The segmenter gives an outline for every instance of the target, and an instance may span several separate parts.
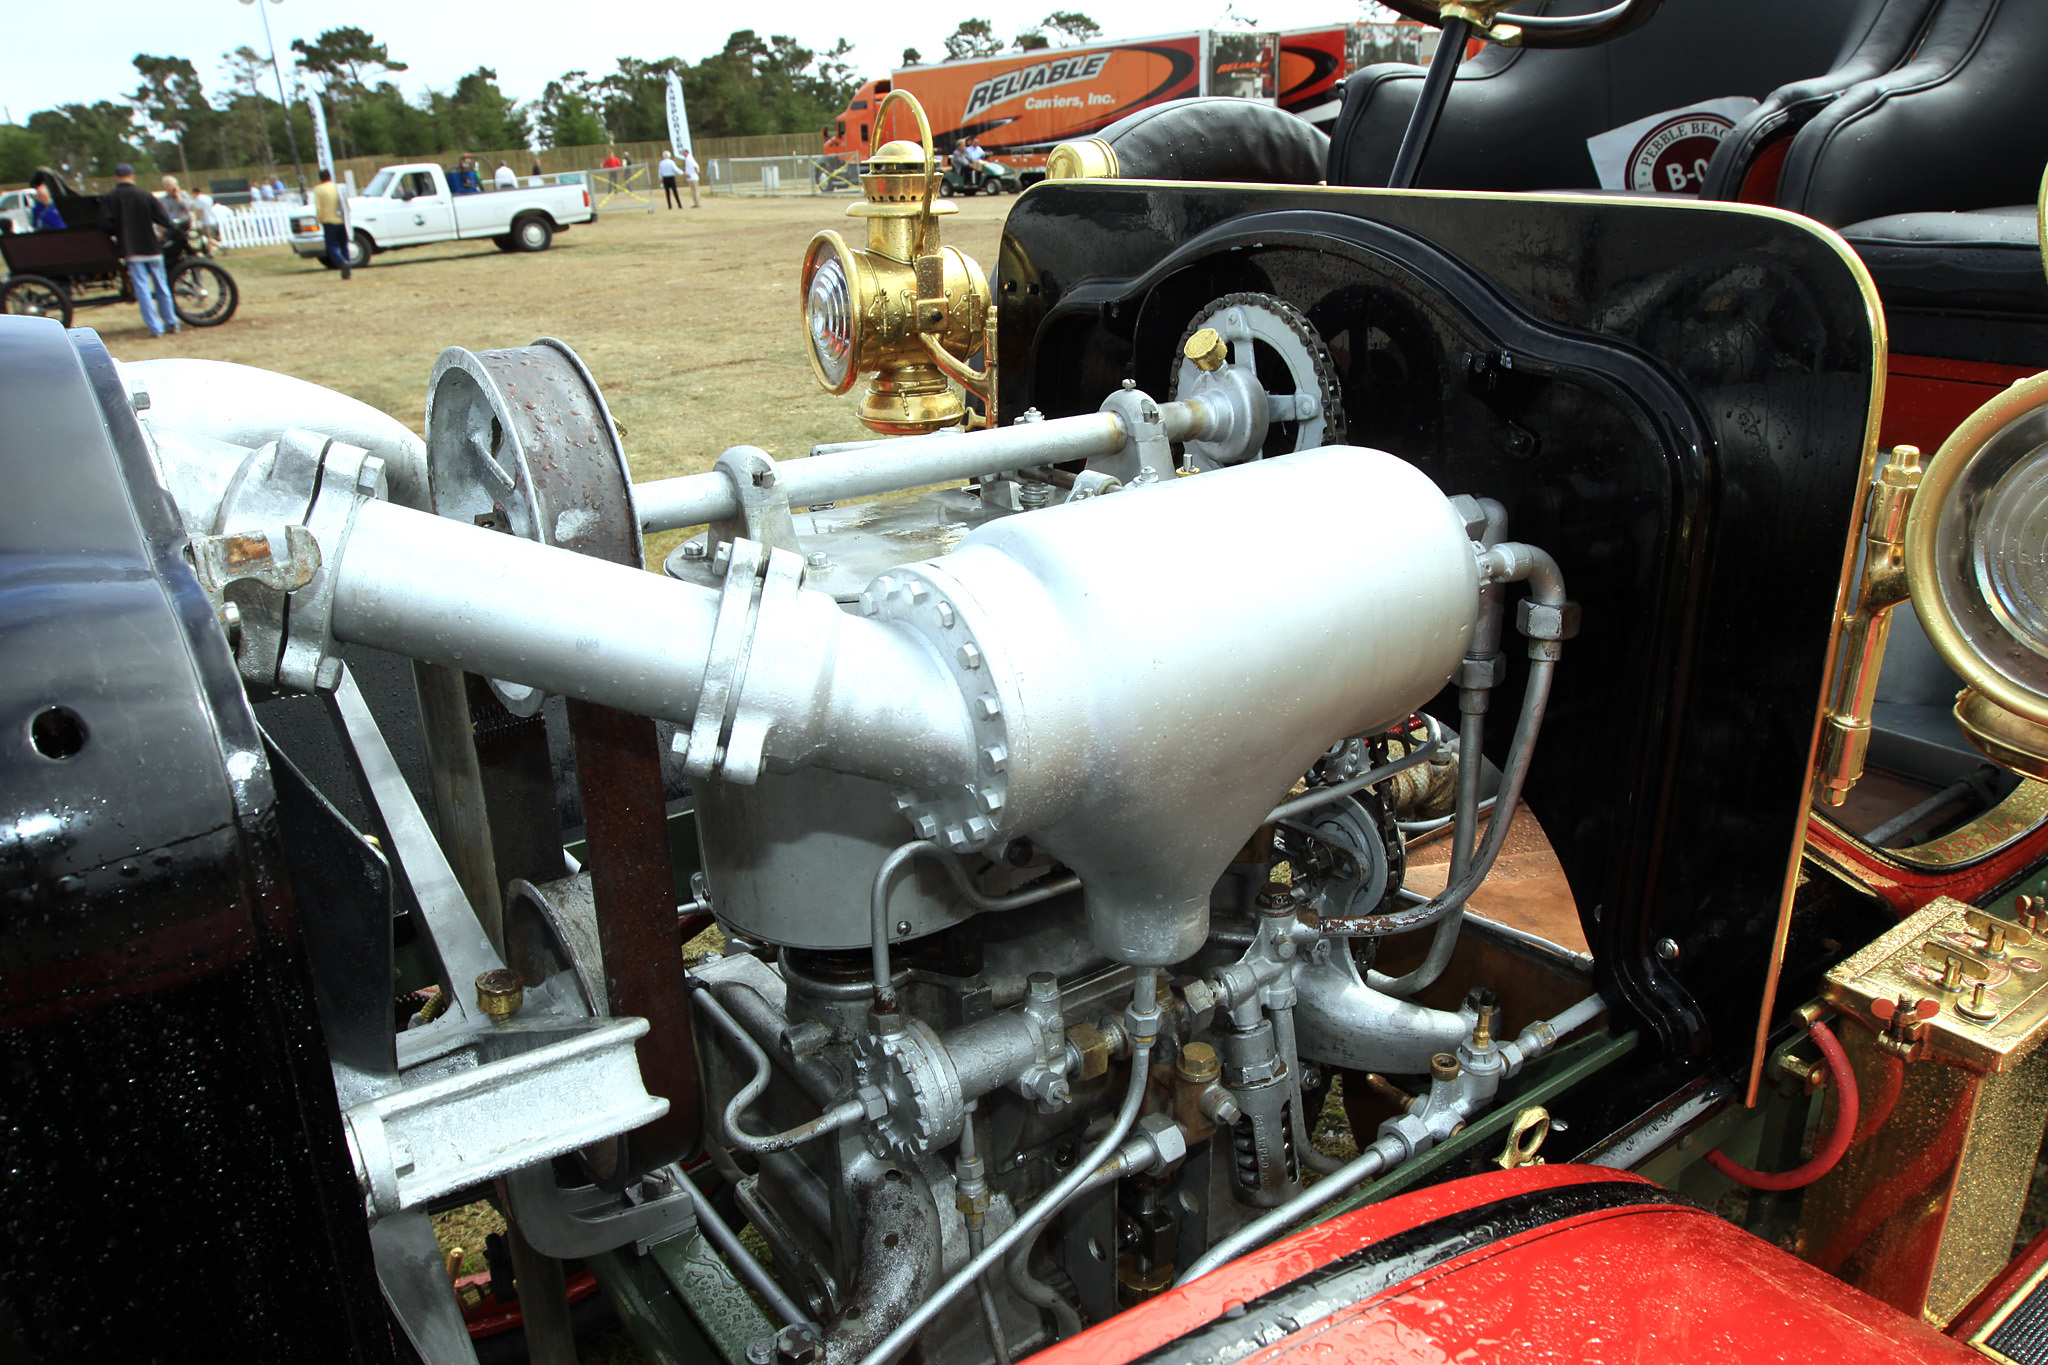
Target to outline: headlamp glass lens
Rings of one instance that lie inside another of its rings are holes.
[[[839,256],[833,253],[818,267],[812,277],[806,302],[806,315],[813,352],[821,372],[835,390],[846,382],[853,351],[853,308],[850,284]]]

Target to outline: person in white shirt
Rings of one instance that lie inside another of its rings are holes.
[[[201,230],[216,245],[223,244],[223,229],[216,202],[208,191],[201,190],[194,197],[194,208]]]
[[[496,189],[501,190],[518,188],[518,176],[502,159],[498,164],[494,176],[494,185]]]
[[[665,150],[658,164],[657,171],[663,188],[666,208],[679,209],[681,205],[677,181],[681,171],[673,156],[672,151]]]
[[[685,148],[682,154],[682,169],[690,190],[693,209],[701,207],[698,188],[699,176],[699,165],[689,149]]]

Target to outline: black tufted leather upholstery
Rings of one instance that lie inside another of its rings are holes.
[[[1599,185],[1585,139],[1661,110],[1734,94],[1762,97],[1779,86],[1828,67],[1868,0],[1667,0],[1644,28],[1605,44],[1577,49],[1525,50],[1491,46],[1461,67],[1416,183],[1424,187],[1506,190],[1593,188]],[[1350,77],[1332,141],[1328,177],[1331,184],[1384,185],[1423,79],[1422,67],[1379,63]],[[1603,0],[1541,0],[1530,12],[1581,13],[1603,7]]]
[[[1852,20],[1844,47],[1824,74],[1800,80],[1772,91],[1721,143],[1709,165],[1701,195],[1703,199],[1774,201],[1777,179],[1775,162],[1788,148],[1790,139],[1843,92],[1864,81],[1884,75],[1900,65],[1912,51],[1936,5],[1936,0],[1864,0],[1861,12]],[[1745,195],[1745,183],[1762,162],[1766,184]]]
[[[2042,0],[1940,0],[1915,57],[1896,69],[1853,86],[1818,112],[1793,140],[1781,170],[1776,203],[1836,227],[1897,213],[1994,207],[2032,200],[2048,150],[2048,7]]]
[[[1172,101],[1137,112],[1113,124],[1099,135],[1117,154],[1120,178],[1284,184],[1316,184],[1322,179],[1330,138],[1306,121],[1264,102],[1224,97],[1207,97]]]

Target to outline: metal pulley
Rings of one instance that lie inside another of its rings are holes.
[[[432,506],[437,514],[618,563],[640,565],[644,552],[619,433],[590,373],[567,345],[549,337],[525,347],[475,352],[451,346],[438,358],[429,383],[427,449]],[[493,679],[490,686],[507,709],[520,716],[536,714],[543,698],[538,689]]]

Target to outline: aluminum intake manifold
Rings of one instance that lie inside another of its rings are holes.
[[[692,765],[730,781],[811,763],[892,783],[910,834],[965,852],[1028,834],[1081,877],[1095,944],[1117,961],[1160,966],[1186,959],[1206,938],[1209,891],[1237,848],[1332,741],[1389,727],[1440,691],[1460,661],[1476,617],[1480,577],[1464,520],[1422,472],[1387,453],[1332,446],[1003,519],[976,530],[952,553],[877,577],[854,616],[801,584],[801,558],[735,541],[722,590],[672,580],[369,500],[322,551],[331,574],[332,636],[695,726]],[[292,629],[318,630],[293,604]]]

